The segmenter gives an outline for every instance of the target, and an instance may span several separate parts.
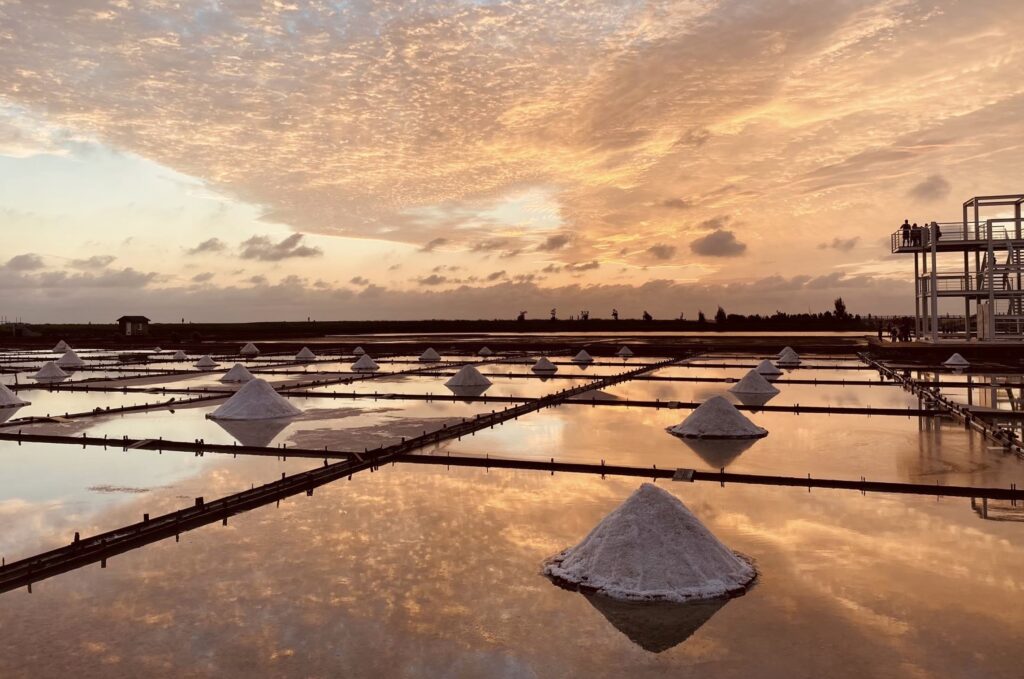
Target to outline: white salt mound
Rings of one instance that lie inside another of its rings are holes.
[[[311,361],[316,359],[316,355],[308,347],[304,347],[296,354],[295,359],[298,361]]]
[[[248,382],[254,379],[254,377],[250,371],[241,363],[236,363],[227,373],[220,378],[220,382],[231,383],[239,383]]]
[[[239,354],[243,356],[256,356],[260,353],[258,348],[251,342],[249,342],[240,349]]]
[[[667,429],[670,433],[685,438],[759,438],[767,435],[769,431],[756,425],[739,411],[724,396],[713,396],[698,407],[681,423]]]
[[[70,347],[64,340],[60,340],[55,346],[52,351],[55,353],[63,353],[67,351]]]
[[[444,383],[449,387],[486,387],[492,384],[490,380],[471,365],[465,365],[453,376]]]
[[[80,368],[84,366],[84,362],[80,358],[72,349],[68,349],[56,363],[61,368]]]
[[[441,360],[441,356],[432,348],[428,348],[419,356],[418,360],[422,362],[436,362]]]
[[[797,353],[789,347],[786,347],[780,354],[777,363],[781,365],[797,365],[801,363],[801,359]]]
[[[955,353],[942,363],[943,365],[949,367],[965,367],[970,365],[968,361],[964,357],[958,353]]]
[[[179,361],[187,360],[187,355],[181,350],[177,350],[172,357],[174,360]]]
[[[33,375],[33,379],[40,382],[47,382],[58,381],[67,378],[69,374],[62,370],[54,361],[49,361],[43,365],[39,371]]]
[[[276,392],[264,379],[252,379],[212,413],[208,416],[212,419],[239,420],[255,420],[291,417],[299,415],[302,411]]]
[[[489,347],[483,346],[477,353],[478,356],[483,357],[489,357],[493,355],[493,351],[488,348]]]
[[[779,389],[775,387],[759,373],[756,369],[752,369],[737,383],[728,390],[738,394],[779,394]]]
[[[762,375],[775,376],[781,375],[782,371],[777,368],[770,360],[764,359],[753,369],[758,373]]]
[[[782,356],[787,354],[788,353],[793,354],[797,353],[789,346],[785,346],[777,355],[777,357],[782,357]]]
[[[200,368],[213,368],[218,366],[219,364],[215,361],[208,355],[203,355],[194,365],[195,367]]]
[[[353,354],[357,356],[362,356],[366,353],[364,349],[360,346],[358,346],[353,350]]]
[[[578,396],[572,397],[573,400],[588,401],[595,401],[599,402],[604,401],[617,401],[622,400],[617,396],[599,389],[592,389],[579,394]]]
[[[30,402],[21,399],[16,393],[9,389],[6,385],[0,384],[0,408],[16,408],[27,405],[30,405]]]
[[[543,372],[552,373],[557,372],[558,368],[545,357],[540,357],[532,367],[532,371],[537,372]]]
[[[617,353],[618,356],[625,358],[631,357],[635,354],[627,346],[623,346]]]
[[[743,592],[757,576],[750,563],[727,548],[694,516],[678,498],[650,483],[645,483],[622,504],[607,516],[577,545],[549,559],[543,569],[544,574],[563,582],[616,599],[640,601],[663,601],[682,602],[723,597]]]
[[[355,372],[370,372],[378,370],[379,366],[372,359],[369,355],[364,352],[356,362],[351,365],[351,370]]]
[[[572,362],[577,363],[592,363],[594,359],[592,357],[589,353],[584,350],[581,350],[573,357]]]

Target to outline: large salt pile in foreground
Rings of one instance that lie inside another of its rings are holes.
[[[248,382],[254,379],[254,377],[248,369],[241,363],[236,363],[227,373],[220,378],[220,382],[233,383],[241,383]]]
[[[372,359],[369,355],[364,353],[360,357],[356,362],[351,365],[351,370],[355,372],[370,372],[377,371],[380,367]]]
[[[618,357],[627,358],[631,357],[635,354],[627,346],[623,346],[617,353]]]
[[[293,417],[299,415],[302,411],[276,392],[264,379],[253,379],[238,390],[235,394],[208,416],[212,419],[239,420],[257,420]]]
[[[196,367],[202,369],[211,369],[217,367],[219,364],[211,358],[208,354],[201,357],[194,365]]]
[[[182,361],[187,360],[187,355],[182,350],[178,350],[173,354],[172,359],[176,361]]]
[[[770,360],[764,359],[753,369],[762,376],[771,377],[776,377],[782,375],[782,371],[777,368]]]
[[[437,362],[441,360],[441,357],[432,347],[427,349],[419,356],[418,360],[422,362]]]
[[[61,368],[71,368],[71,369],[84,367],[84,363],[81,359],[72,349],[68,349],[56,363]]]
[[[465,365],[452,377],[445,382],[445,385],[449,387],[486,387],[492,384],[490,380],[471,365]]]
[[[21,399],[16,393],[9,389],[6,385],[0,384],[0,408],[18,408],[26,405],[30,405],[30,402]]]
[[[773,395],[779,393],[779,389],[774,386],[759,373],[756,369],[752,369],[737,383],[730,388],[729,391],[738,394],[746,394]]]
[[[960,353],[955,353],[942,363],[944,366],[954,368],[967,368],[970,364]]]
[[[240,355],[248,357],[252,357],[256,356],[260,353],[258,348],[251,342],[249,342],[242,347],[239,352]]]
[[[572,362],[577,363],[584,363],[588,364],[593,362],[594,360],[590,354],[584,350],[581,349],[572,359]]]
[[[729,596],[743,592],[757,576],[754,568],[744,559],[727,548],[674,496],[652,484],[645,483],[622,504],[601,521],[579,544],[554,556],[545,564],[543,572],[563,584],[571,585],[616,599],[683,602]]]
[[[52,352],[57,353],[63,353],[67,351],[70,347],[64,340],[60,340],[52,350]]]
[[[483,346],[477,353],[478,356],[486,358],[493,355],[493,351],[488,348],[489,347]]]
[[[317,358],[315,354],[309,348],[304,346],[295,356],[295,360],[300,362],[305,361],[312,361]]]
[[[38,382],[56,382],[67,378],[69,374],[64,371],[53,361],[49,361],[42,366],[39,371],[31,377]]]
[[[531,368],[532,371],[542,373],[552,373],[557,372],[558,368],[545,357],[541,357]]]
[[[756,425],[741,413],[724,396],[713,396],[698,407],[681,423],[667,429],[670,433],[685,438],[737,439],[746,438],[759,438],[767,435],[769,431]]]

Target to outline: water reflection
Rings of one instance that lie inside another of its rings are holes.
[[[680,644],[689,638],[730,600],[727,599],[693,602],[683,604],[667,602],[638,602],[622,601],[601,595],[583,593],[582,596],[620,632],[641,648],[652,653],[662,653]]]
[[[240,420],[210,419],[218,425],[244,446],[261,447],[269,446],[278,435],[293,422],[294,418],[282,418],[255,420]]]
[[[453,386],[445,385],[452,393],[458,396],[466,398],[474,398],[482,395],[491,387],[491,383],[486,385],[472,386]],[[470,401],[463,401],[466,403],[470,403]]]
[[[680,440],[691,449],[710,467],[714,469],[725,469],[738,458],[744,452],[761,439],[711,439],[683,438],[672,436]]]
[[[776,396],[778,392],[765,394],[732,392],[732,396],[741,403],[745,405],[754,407],[758,406],[762,406],[766,404]]]

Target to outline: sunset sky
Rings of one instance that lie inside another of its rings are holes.
[[[32,321],[108,321],[135,312],[161,321],[481,317],[545,316],[552,306],[564,317],[584,309],[605,317],[614,305],[626,316],[693,317],[720,304],[737,313],[824,310],[841,294],[853,313],[912,312],[911,260],[889,256],[888,235],[904,220],[958,220],[962,201],[973,195],[1023,192],[1020,169],[1024,139],[1024,4],[1018,0],[931,1],[703,0],[668,2],[498,1],[0,0],[0,315]]]

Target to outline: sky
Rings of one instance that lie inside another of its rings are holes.
[[[1022,192],[1019,175],[1024,128],[1024,46],[1014,29],[1024,18],[1020,0],[683,0],[668,2],[353,0],[0,0],[0,314],[10,320],[108,322],[123,314],[144,314],[158,321],[450,318],[546,317],[553,307],[564,317],[579,313],[692,318],[719,305],[737,313],[825,311],[841,295],[852,313],[912,313],[911,260],[889,255],[889,235],[903,221],[954,221],[970,196]]]

